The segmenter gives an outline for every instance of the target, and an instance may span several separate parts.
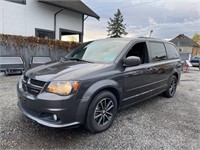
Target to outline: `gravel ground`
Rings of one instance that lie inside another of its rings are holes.
[[[159,149],[174,150],[186,149],[191,150],[200,150],[200,71],[196,68],[191,68],[190,72],[182,74],[180,85],[178,87],[176,95],[170,99],[164,98],[160,96],[155,97],[128,108],[119,112],[117,117],[110,129],[102,133],[96,134],[90,134],[82,128],[70,129],[54,129],[43,126],[23,116],[17,107],[16,84],[20,76],[0,77],[0,136],[0,149],[126,149],[155,150]]]

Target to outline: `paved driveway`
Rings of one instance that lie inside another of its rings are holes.
[[[0,77],[0,145],[1,149],[146,149],[148,150],[167,149],[171,150],[176,149],[182,149],[195,150],[200,149],[200,71],[196,68],[192,68],[189,73],[182,74],[181,81],[176,94],[174,98],[169,99],[158,96],[128,108],[120,112],[119,113],[111,128],[103,133],[95,134],[90,134],[82,128],[66,130],[67,129],[56,129],[50,128],[40,125],[33,121],[23,116],[17,107],[16,86],[19,76],[5,77]]]

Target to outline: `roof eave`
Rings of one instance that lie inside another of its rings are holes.
[[[74,9],[67,7],[63,7],[54,3],[50,2],[51,1],[47,1],[37,0],[41,3],[48,4],[49,5],[58,7],[64,9],[72,11],[78,13],[85,15],[86,15],[96,18],[98,20],[100,20],[100,16],[99,16],[94,12],[93,11],[94,15],[90,14],[80,11],[78,11]]]

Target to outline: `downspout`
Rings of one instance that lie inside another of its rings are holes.
[[[79,42],[83,42],[84,30],[84,24],[85,20],[90,16],[87,15],[84,19],[84,14],[82,14],[82,33],[83,34],[79,35]],[[81,36],[81,37],[80,38],[80,36]]]
[[[64,10],[62,9],[60,10],[54,14],[54,37],[56,40],[56,20],[57,14],[58,14]]]

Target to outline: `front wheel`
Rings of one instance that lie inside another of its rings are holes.
[[[168,88],[164,93],[163,91],[163,96],[168,97],[166,98],[170,98],[173,97],[176,91],[177,85],[177,80],[176,76],[172,75],[174,76],[171,76],[168,84]]]
[[[101,132],[109,128],[113,121],[116,115],[117,111],[117,102],[116,98],[111,92],[107,91],[103,91],[103,92],[98,93],[92,100],[91,104],[89,106],[85,124],[86,129],[90,131],[91,132]]]

